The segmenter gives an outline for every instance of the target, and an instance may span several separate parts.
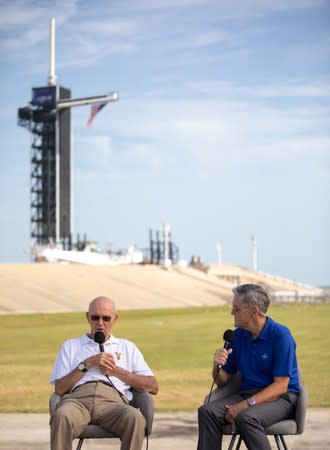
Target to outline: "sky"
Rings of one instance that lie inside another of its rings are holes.
[[[72,98],[102,95],[112,91],[118,92],[120,100],[107,104],[97,115],[91,128],[86,126],[90,111],[89,105],[72,108],[72,150],[73,232],[97,241],[100,248],[122,249],[133,243],[142,249],[149,246],[149,230],[161,231],[164,223],[169,224],[173,241],[179,248],[181,258],[189,262],[193,254],[199,256],[205,264],[223,263],[252,268],[252,234],[257,242],[257,270],[315,286],[330,285],[330,209],[329,205],[330,183],[330,1],[325,0],[101,0],[92,3],[86,0],[35,1],[31,0],[0,0],[0,98],[0,262],[30,262],[30,137],[27,130],[17,125],[17,108],[29,105],[33,87],[47,86],[49,69],[49,23],[51,16],[56,18],[56,72],[58,84],[72,90]]]

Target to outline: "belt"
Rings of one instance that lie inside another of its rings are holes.
[[[71,393],[75,392],[77,389],[87,384],[96,383],[101,383],[108,386],[113,388],[113,385],[112,385],[108,382],[101,380],[96,380],[92,381],[88,381],[79,385],[72,390]]]
[[[125,395],[114,386],[114,384],[107,382],[103,380],[96,380],[92,381],[88,381],[79,385],[70,392],[72,393],[74,392],[82,386],[92,383],[101,383],[114,389],[118,394],[125,404],[129,404],[129,401]]]

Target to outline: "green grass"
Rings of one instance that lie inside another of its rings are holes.
[[[154,398],[157,411],[190,411],[195,410],[209,391],[211,384],[211,367],[213,355],[216,348],[223,345],[222,338],[224,329],[233,328],[230,307],[122,311],[113,331],[116,336],[130,339],[138,345],[158,379],[160,386],[159,394]],[[78,336],[89,329],[82,312],[78,313],[17,315],[0,316],[0,412],[48,412],[48,399],[52,391],[49,380],[55,358],[60,346],[65,339]],[[326,304],[304,305],[295,305],[272,306],[269,312],[275,320],[288,326],[294,335],[297,343],[297,351],[309,397],[309,406],[330,407],[329,370],[329,339],[330,305]]]

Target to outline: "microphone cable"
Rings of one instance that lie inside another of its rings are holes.
[[[215,382],[215,378],[213,378],[213,381],[211,386],[210,391],[208,395],[207,403],[211,402],[210,401],[211,396]]]
[[[116,387],[108,375],[105,375],[108,380],[108,381],[112,388],[114,388],[117,392],[125,404],[131,406],[128,401],[128,403],[127,404],[126,398],[122,392],[117,388]],[[148,442],[147,425],[145,429],[146,445],[146,450],[148,450]],[[139,407],[140,412],[142,413],[140,409]]]
[[[104,352],[104,348],[105,336],[103,332],[101,331],[97,331],[94,336],[94,341],[99,344],[100,350],[102,352]],[[124,395],[114,384],[110,378],[106,373],[105,375],[110,385],[118,394],[122,400],[125,404],[131,406],[128,400]],[[147,425],[145,429],[146,445],[146,450],[148,450],[149,446],[148,436],[147,429]],[[142,414],[141,410],[140,411]]]

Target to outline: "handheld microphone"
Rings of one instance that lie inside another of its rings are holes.
[[[94,342],[98,343],[99,344],[100,352],[104,352],[104,345],[103,345],[105,341],[105,333],[104,335],[103,331],[97,331],[94,336]]]
[[[105,335],[103,331],[99,330],[94,335],[94,342],[98,343],[99,344],[100,352],[104,352],[104,345],[103,345],[105,341]],[[123,394],[114,384],[111,380],[111,378],[107,375],[105,375],[109,383],[118,393],[121,398],[126,405],[128,402]]]
[[[235,337],[235,334],[233,330],[232,330],[229,329],[224,332],[223,339],[225,341],[224,344],[224,349],[228,349],[230,344],[234,341]],[[219,365],[218,366],[217,371],[219,372],[222,366],[221,364]]]

